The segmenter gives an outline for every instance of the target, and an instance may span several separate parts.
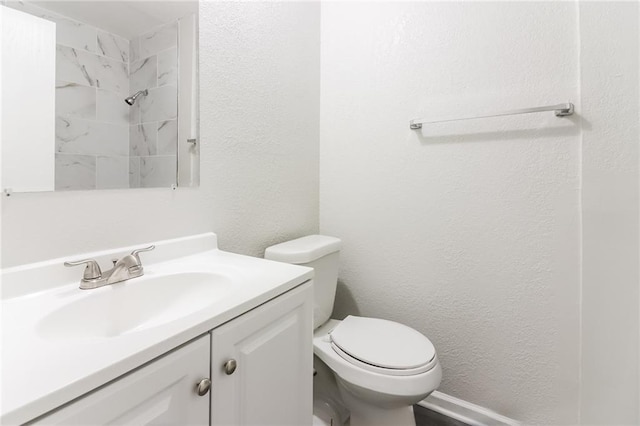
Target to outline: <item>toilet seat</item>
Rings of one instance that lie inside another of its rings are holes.
[[[422,334],[406,325],[386,320],[353,316],[348,316],[336,327],[329,334],[332,349],[347,361],[365,370],[381,374],[395,376],[410,376],[426,372],[433,368],[438,362],[433,344]]]
[[[442,377],[442,370],[436,355],[431,368],[426,372],[410,375],[394,375],[388,374],[388,369],[383,369],[379,372],[368,369],[362,368],[354,362],[352,357],[343,357],[333,348],[331,340],[330,333],[340,325],[341,321],[337,320],[329,320],[314,331],[314,354],[331,369],[339,382],[344,383],[349,383],[367,392],[372,392],[392,396],[395,401],[399,398],[419,398],[415,401],[421,400],[438,387]]]

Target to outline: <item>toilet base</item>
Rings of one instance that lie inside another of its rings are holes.
[[[415,418],[414,416],[413,407],[404,407],[406,408],[394,410],[385,410],[385,416],[378,416],[374,418],[371,416],[362,416],[351,414],[350,421],[350,426],[391,426],[389,425],[398,426],[416,426]]]
[[[390,409],[379,408],[368,404],[364,404],[360,401],[350,401],[346,404],[350,410],[350,426],[416,426],[413,406],[408,406]]]
[[[350,426],[416,426],[413,405],[404,404],[398,400],[389,399],[383,403],[379,400],[365,398],[364,399],[349,391],[364,391],[366,394],[371,395],[367,390],[348,385],[343,381],[338,378],[338,386],[339,392],[346,407],[350,412]]]

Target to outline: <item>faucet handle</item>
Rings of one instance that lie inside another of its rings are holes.
[[[102,272],[98,263],[93,259],[87,259],[83,260],[68,262],[64,262],[64,266],[68,267],[77,266],[84,264],[86,264],[83,275],[83,280],[87,281],[90,280],[95,280],[101,278]]]
[[[138,264],[138,266],[141,266],[141,261],[138,253],[150,251],[154,249],[155,249],[155,245],[151,245],[151,246],[134,250],[131,253],[132,256],[134,256]]]

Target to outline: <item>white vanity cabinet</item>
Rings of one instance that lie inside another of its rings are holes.
[[[307,282],[215,328],[210,332],[182,346],[31,423],[41,425],[103,425],[107,424],[130,425],[294,425],[298,426],[312,424],[312,283]],[[198,393],[198,385],[204,379],[211,379],[211,387],[202,397]],[[235,369],[231,368],[230,359],[236,363]]]
[[[37,425],[76,425],[80,426],[113,424],[124,425],[200,425],[205,426],[209,424],[209,395],[199,396],[196,390],[196,384],[209,376],[210,337],[205,335],[87,395],[34,422]]]
[[[211,331],[212,388],[211,425],[310,425],[312,420],[312,373],[313,369],[312,324],[312,289],[309,283],[289,292]]]

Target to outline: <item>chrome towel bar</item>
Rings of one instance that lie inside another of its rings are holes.
[[[573,115],[574,111],[574,105],[571,103],[563,103],[563,104],[511,110],[509,111],[500,112],[484,115],[440,120],[416,119],[410,121],[410,129],[421,129],[423,124],[429,124],[468,120],[513,115],[535,113],[553,111],[557,117],[561,117]]]

